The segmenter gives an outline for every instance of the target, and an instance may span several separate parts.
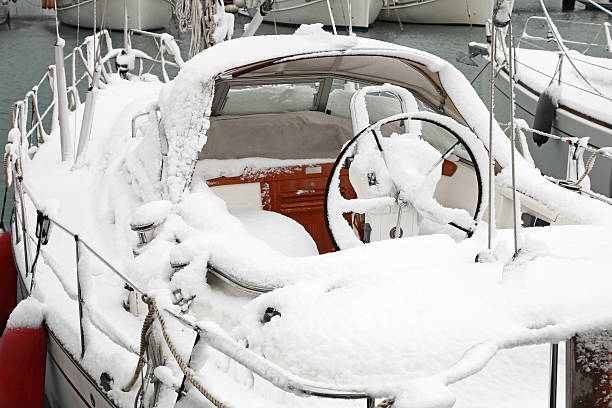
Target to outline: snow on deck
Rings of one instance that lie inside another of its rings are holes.
[[[605,315],[612,305],[608,289],[612,281],[609,271],[610,258],[605,250],[612,245],[612,232],[607,228],[583,226],[532,228],[525,233],[525,244],[519,257],[511,263],[511,231],[500,231],[498,253],[500,261],[489,264],[474,263],[474,257],[486,243],[483,231],[475,238],[456,243],[446,236],[436,235],[381,242],[333,254],[301,259],[302,271],[291,284],[237,307],[234,297],[211,296],[209,287],[194,291],[198,299],[194,307],[199,319],[216,321],[252,350],[298,375],[325,383],[361,386],[373,393],[396,395],[417,378],[432,377],[448,369],[470,348],[484,342],[527,337],[532,330],[538,343],[536,330],[553,325],[581,327],[582,323]],[[549,349],[544,345],[500,352],[482,372],[451,387],[457,398],[456,407],[538,407],[546,402]],[[228,370],[224,359],[212,359],[202,372],[209,383],[222,387],[227,378],[217,372]],[[284,269],[288,277],[295,274],[294,264],[287,258],[279,266],[274,258],[268,259],[271,271]],[[261,321],[268,306],[282,313],[265,325]],[[234,256],[252,260],[248,248],[235,248]],[[230,368],[230,377],[242,384],[244,377]],[[267,395],[268,387],[254,387],[261,398]],[[448,406],[438,399],[432,407]],[[476,362],[489,355],[477,355]],[[416,407],[420,405],[405,404],[400,407]]]
[[[561,91],[558,97],[559,103],[574,109],[596,119],[609,123],[611,122],[612,102],[612,60],[584,55],[578,51],[570,50],[569,54],[576,66],[593,86],[595,90],[583,80],[569,62],[564,59],[561,72],[562,84]],[[557,71],[559,60],[559,53],[550,51],[516,48],[516,55],[517,62],[516,67],[517,74],[516,79],[523,82],[537,92],[542,93],[552,81],[556,83],[559,77]],[[601,92],[606,98],[599,96],[596,91]]]

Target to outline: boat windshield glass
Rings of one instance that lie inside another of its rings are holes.
[[[223,115],[246,115],[272,113],[295,112],[314,110],[315,98],[318,93],[320,86],[320,82],[302,82],[300,83],[270,84],[239,86],[241,85],[233,86],[229,89],[222,112]]]

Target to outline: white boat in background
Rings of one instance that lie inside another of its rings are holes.
[[[274,0],[271,11],[264,17],[264,21],[274,23],[295,25],[321,23],[327,26],[332,25],[327,0]],[[349,11],[349,3],[345,0],[329,0],[329,5],[332,11],[335,26],[348,28],[351,23],[354,30],[365,30],[375,21],[383,6],[383,0],[366,0],[352,1]],[[240,0],[233,3],[239,6],[245,5],[249,15],[252,17],[261,3],[266,0]]]
[[[492,10],[492,0],[386,0],[378,19],[384,21],[396,22],[399,20],[404,23],[435,24],[476,25],[484,25],[491,14]]]
[[[591,37],[603,39],[598,42],[587,43],[560,38],[560,44],[558,48],[545,17],[529,17],[515,49],[516,95],[516,116],[525,120],[531,129],[560,137],[554,140],[544,135],[531,133],[527,140],[530,153],[538,167],[547,175],[563,181],[577,181],[583,174],[584,166],[590,155],[584,148],[594,151],[612,144],[612,59],[606,57],[611,49],[609,24],[580,23],[573,21],[556,21],[554,30],[558,33],[563,24],[582,25],[584,33],[592,33]],[[612,160],[598,160],[596,165],[581,183],[582,187],[612,198]],[[498,119],[506,123],[509,119],[507,106],[509,99],[508,52],[503,52],[501,45],[496,53],[500,71],[495,84],[501,94],[495,103]],[[580,139],[584,145],[577,150],[573,143]],[[576,154],[579,164],[573,164]],[[548,48],[541,48],[552,43]]]
[[[128,29],[151,30],[165,28],[171,20],[173,9],[173,4],[167,0],[99,0],[94,3],[92,0],[56,0],[58,17],[61,22],[67,25],[94,28],[94,4],[96,4],[96,26],[114,30],[123,30],[125,26],[124,4],[127,6],[128,20]]]
[[[612,1],[608,0],[592,0],[593,2],[602,7],[612,10]],[[577,0],[579,1],[585,5],[587,9],[596,9],[597,7],[593,5],[590,1],[582,0]]]

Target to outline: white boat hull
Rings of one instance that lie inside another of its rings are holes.
[[[275,0],[273,11],[264,18],[264,21],[295,25],[321,23],[327,26],[332,25],[326,0]],[[352,2],[352,24],[354,28],[366,29],[371,24],[375,21],[381,10],[383,5],[383,0],[362,0]],[[349,17],[347,2],[344,0],[331,0],[332,12],[336,26],[349,26],[348,15]]]
[[[166,27],[170,21],[172,13],[172,8],[166,0],[127,0],[128,24],[128,29],[152,30]],[[57,0],[58,17],[61,22],[69,25],[90,28],[94,27],[93,7],[94,3],[90,0]],[[123,30],[125,25],[124,0],[108,0],[104,22],[104,27],[116,30]],[[105,1],[96,1],[96,27],[101,28],[104,12]]]
[[[556,111],[553,123],[552,133],[559,136],[568,137],[590,137],[590,144],[600,147],[612,146],[612,124],[599,123],[586,117],[578,112],[573,112],[560,107]],[[546,175],[559,179],[566,179],[567,170],[568,144],[555,140],[549,140],[539,148],[535,143],[531,135],[527,131],[526,136],[530,152],[537,167]],[[520,82],[515,86],[516,104],[516,116],[527,121],[529,127],[533,125],[539,94]],[[612,198],[612,160],[601,159],[596,161],[594,168],[589,174],[592,190]],[[496,81],[495,112],[497,120],[504,123],[510,121],[509,108],[509,84],[507,76],[503,70]],[[586,152],[584,160],[588,160],[590,153]],[[488,95],[489,91],[485,90],[484,95]],[[484,85],[488,90],[488,84]]]
[[[484,25],[492,12],[491,4],[491,0],[402,0],[396,1],[395,5],[392,5],[392,0],[389,0],[389,5],[384,7],[379,16],[379,20],[397,22],[398,19],[405,23],[434,24],[480,25]]]

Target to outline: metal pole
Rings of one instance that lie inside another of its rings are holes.
[[[127,50],[128,48],[128,25],[129,21],[128,17],[127,0],[124,0],[124,49]]]
[[[17,179],[18,182],[16,186],[18,192],[20,208],[21,208],[21,217],[23,240],[24,251],[25,273],[26,278],[29,274],[29,242],[27,228],[27,223],[25,210],[23,190],[21,185],[22,181],[22,176],[18,176]]]
[[[348,33],[350,37],[353,33],[352,20],[352,0],[347,0],[348,6],[349,24],[348,28],[349,32]]]
[[[511,132],[511,156],[512,190],[513,212],[514,257],[518,254],[518,227],[517,218],[518,214],[517,209],[516,182],[515,161],[515,136],[516,136],[514,119],[515,115],[514,86],[514,49],[512,33],[512,23],[511,21],[508,27],[509,41],[509,73],[511,116],[510,130]]]
[[[374,398],[370,397],[368,397],[367,400],[367,408],[376,408],[376,403]]]
[[[64,61],[64,49],[65,41],[58,35],[54,49],[55,53],[55,75],[56,83],[55,90],[58,106],[58,113],[60,132],[60,141],[62,161],[72,160],[74,149],[72,136],[68,121],[68,104],[66,88],[66,83]]]
[[[555,343],[551,344],[550,364],[551,368],[550,375],[550,381],[549,388],[550,386],[549,401],[549,408],[556,408],[557,402],[557,392],[558,370],[558,344]]]
[[[491,37],[490,85],[490,98],[489,109],[490,113],[489,134],[489,174],[489,195],[488,206],[489,210],[488,225],[488,250],[491,251],[492,247],[493,223],[495,223],[493,202],[494,198],[494,167],[493,144],[494,114],[495,75],[496,65],[497,43],[497,29],[492,23],[491,25],[492,30]]]
[[[79,324],[80,336],[81,354],[81,358],[83,358],[85,353],[85,344],[84,327],[83,306],[84,302],[82,294],[82,287],[80,277],[79,267],[80,259],[80,241],[78,235],[74,235],[75,246],[76,262],[77,289],[77,297],[79,312]]]
[[[326,0],[327,5],[331,23],[332,28],[334,35],[337,35],[337,32],[335,23],[331,7],[330,0]]]
[[[92,83],[86,95],[85,107],[83,115],[78,145],[76,159],[77,164],[86,149],[90,139],[96,100],[97,88],[101,73],[99,65],[95,69]]]

